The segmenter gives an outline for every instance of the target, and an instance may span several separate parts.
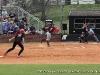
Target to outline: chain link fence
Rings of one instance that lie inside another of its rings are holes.
[[[1,6],[1,12],[4,8],[6,10],[8,14],[12,11],[14,11],[14,13],[19,17],[17,18],[21,21],[24,16],[26,16],[28,21],[28,23],[31,27],[32,24],[34,24],[36,29],[42,28],[43,26],[43,22],[36,17],[32,15],[26,11],[21,8],[17,6]],[[2,25],[4,25],[6,23],[1,20],[0,23],[1,24],[0,27],[0,31],[2,34]]]

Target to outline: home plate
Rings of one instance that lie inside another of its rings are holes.
[[[5,56],[0,56],[0,58],[4,57]]]

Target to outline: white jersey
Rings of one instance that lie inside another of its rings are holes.
[[[46,33],[47,36],[46,41],[49,41],[51,38],[51,33],[47,32]]]

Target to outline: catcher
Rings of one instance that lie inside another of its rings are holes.
[[[85,35],[83,31],[79,38],[79,43],[84,43],[84,37]]]

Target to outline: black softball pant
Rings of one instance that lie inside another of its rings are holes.
[[[9,50],[5,53],[7,53],[15,49],[16,45],[19,45],[21,49],[18,54],[19,55],[24,51],[24,47],[22,43],[20,42],[14,42],[12,48],[8,49]]]
[[[87,42],[88,42],[88,35],[90,34],[86,33],[85,32],[84,41]]]

